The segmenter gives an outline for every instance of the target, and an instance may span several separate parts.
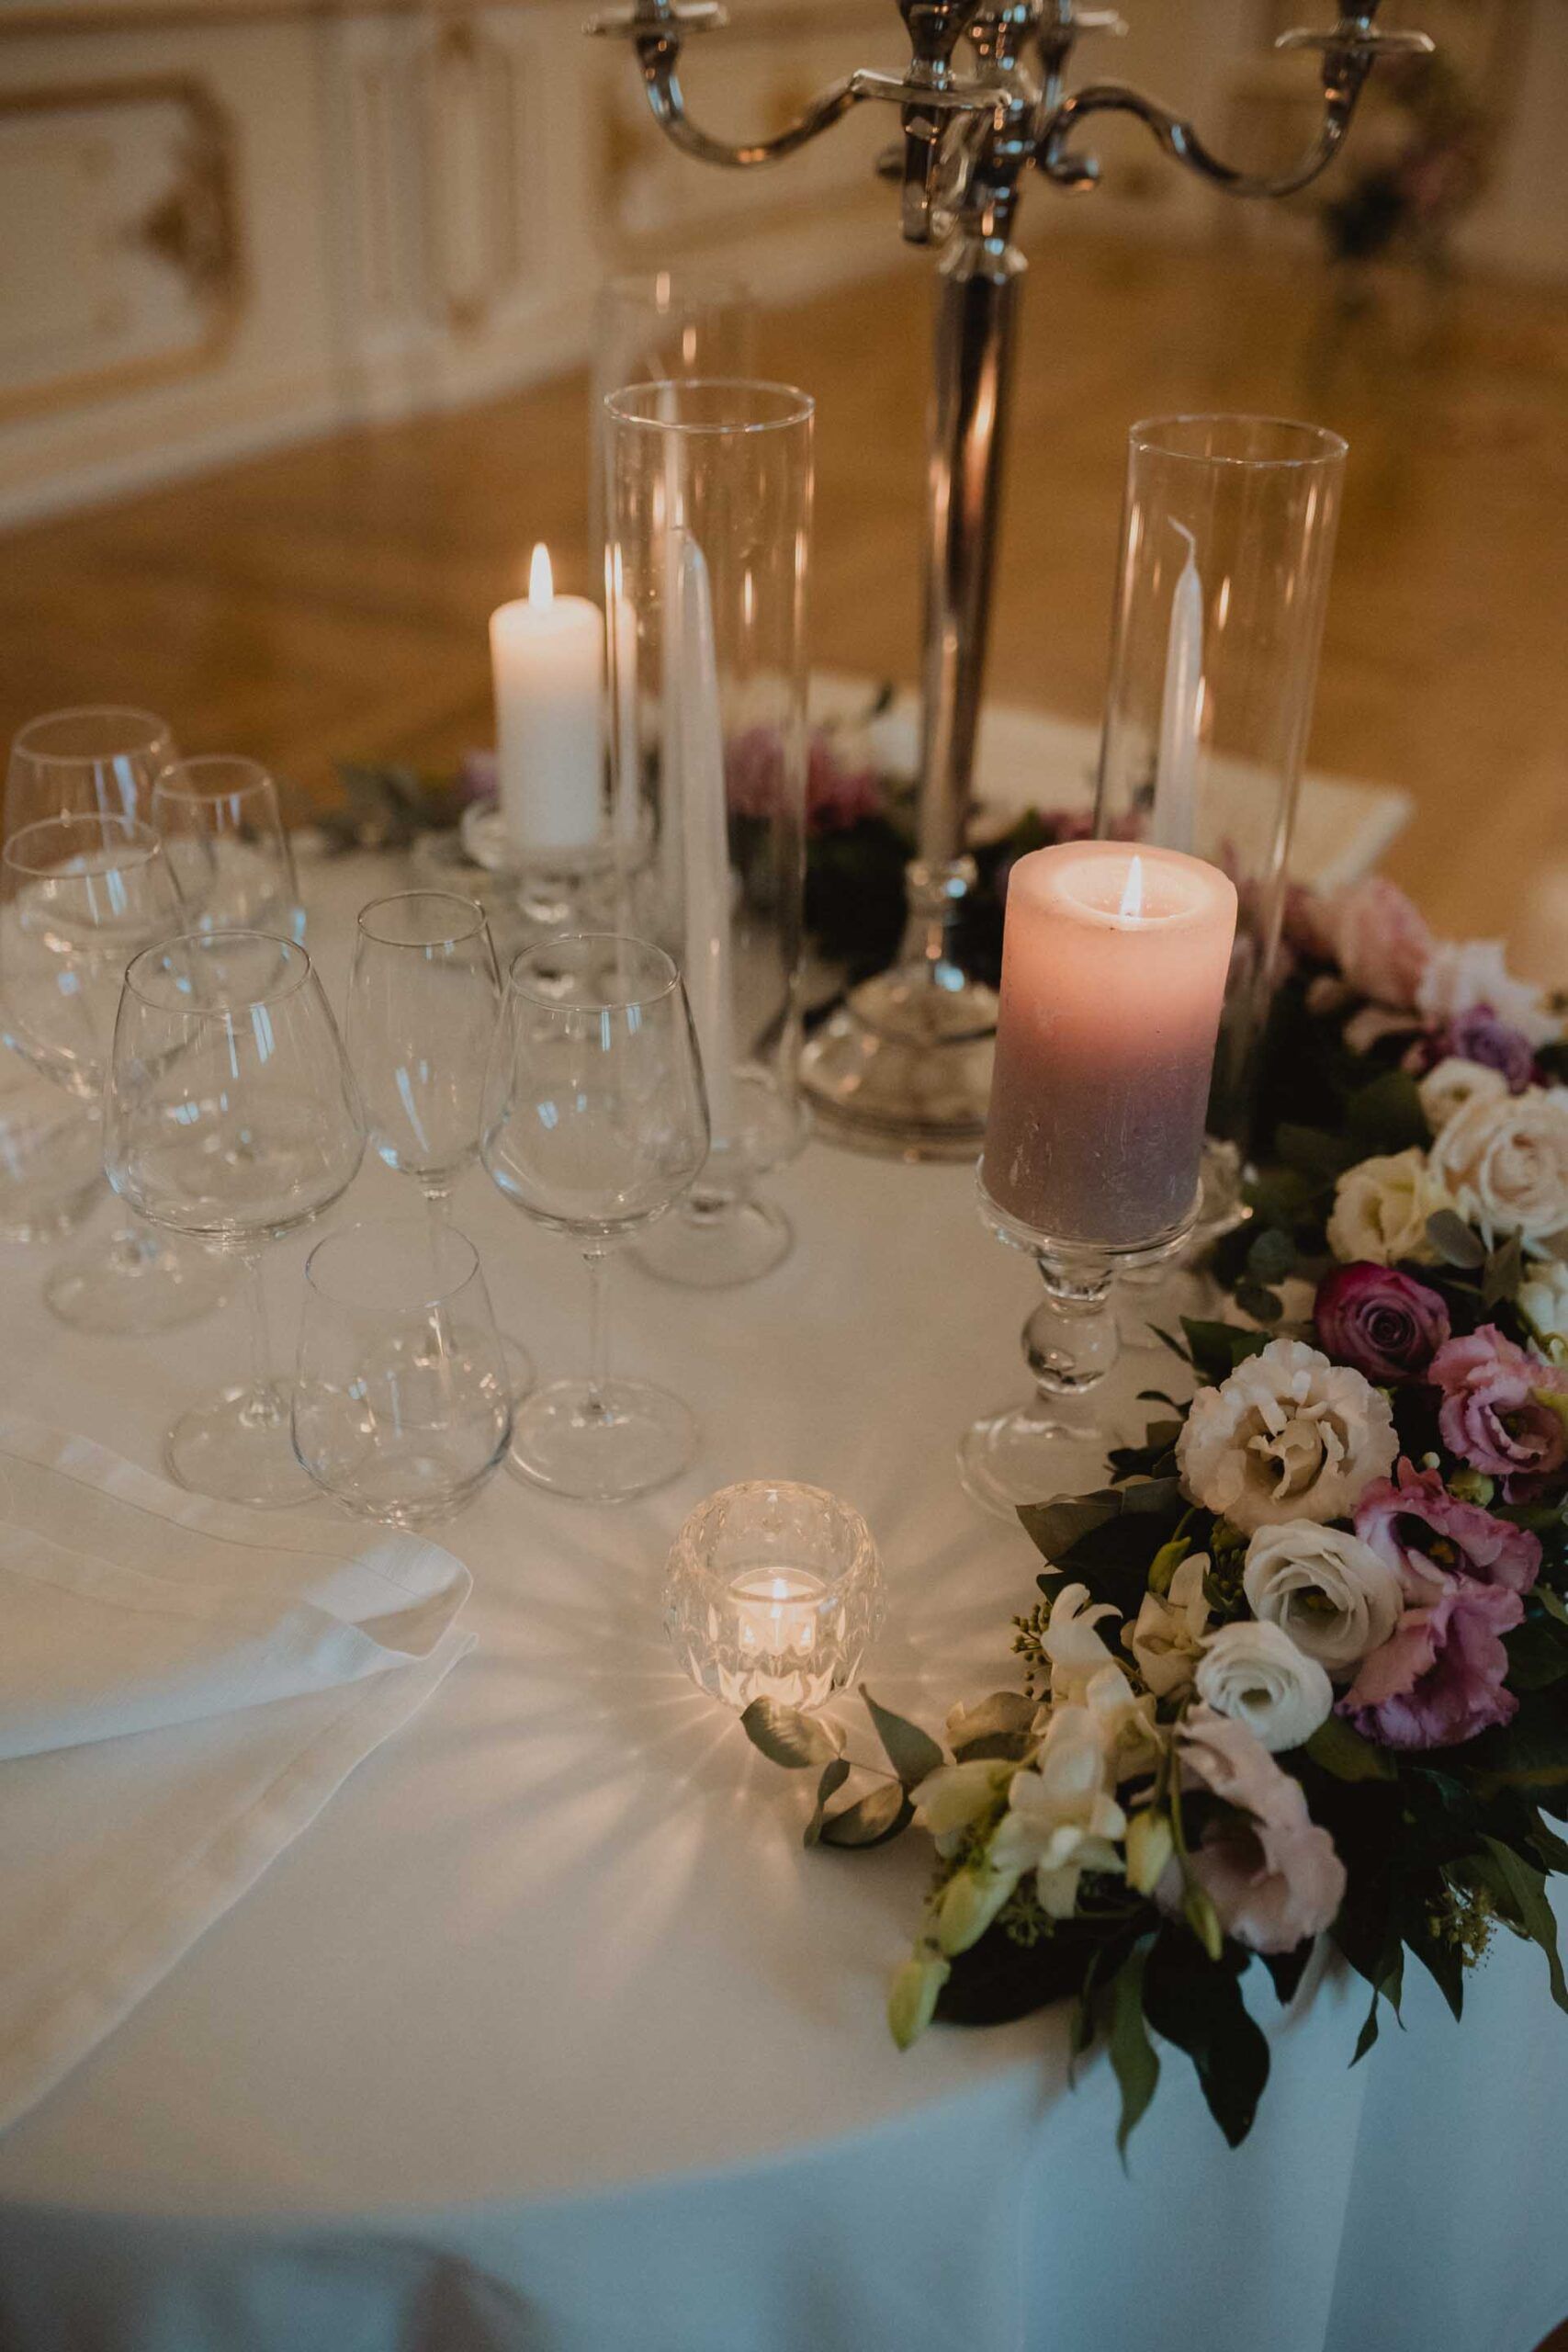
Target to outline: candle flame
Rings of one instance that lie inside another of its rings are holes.
[[[554,602],[553,572],[547,547],[540,542],[534,547],[530,566],[528,600],[531,605],[541,610],[548,610]]]
[[[1121,917],[1130,919],[1141,917],[1144,906],[1143,869],[1140,856],[1134,854],[1132,859],[1119,910]]]

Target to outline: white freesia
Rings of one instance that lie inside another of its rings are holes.
[[[1432,1262],[1436,1256],[1426,1231],[1428,1217],[1451,1203],[1426,1154],[1413,1147],[1398,1154],[1371,1158],[1353,1166],[1339,1178],[1326,1231],[1330,1249],[1341,1262],[1369,1261],[1386,1266],[1404,1261]]]
[[[1439,1136],[1453,1117],[1477,1101],[1496,1102],[1508,1098],[1508,1083],[1500,1070],[1465,1058],[1450,1056],[1440,1061],[1417,1082],[1421,1107],[1434,1136]]]
[[[1529,1279],[1521,1284],[1516,1305],[1528,1318],[1542,1346],[1555,1362],[1568,1361],[1568,1264],[1556,1258],[1531,1262]]]
[[[1324,1667],[1301,1650],[1278,1623],[1242,1620],[1224,1626],[1207,1641],[1194,1678],[1198,1696],[1215,1711],[1243,1724],[1268,1751],[1277,1752],[1301,1746],[1326,1719],[1333,1706],[1333,1690]]]
[[[1416,992],[1416,1008],[1432,1025],[1447,1024],[1461,1015],[1484,1006],[1502,1023],[1521,1032],[1533,1046],[1540,1046],[1559,1035],[1559,1023],[1543,1007],[1540,988],[1516,978],[1506,970],[1503,943],[1497,939],[1438,943],[1429,955]]]
[[[1174,1573],[1166,1598],[1145,1591],[1135,1623],[1122,1631],[1123,1645],[1131,1651],[1148,1690],[1158,1699],[1181,1691],[1189,1685],[1212,1612],[1202,1589],[1210,1561],[1208,1554],[1193,1554],[1182,1561]]]
[[[1048,1623],[1041,1637],[1041,1648],[1051,1662],[1051,1697],[1054,1702],[1080,1702],[1091,1679],[1114,1660],[1095,1627],[1101,1619],[1119,1617],[1120,1612],[1109,1603],[1092,1604],[1087,1586],[1074,1582],[1052,1597]]]
[[[939,1852],[946,1858],[957,1850],[969,1828],[992,1807],[1017,1767],[1013,1763],[993,1759],[976,1759],[938,1767],[911,1792],[915,1822],[931,1834]]]
[[[1079,1878],[1085,1870],[1122,1873],[1123,1860],[1116,1843],[1125,1833],[1125,1815],[1107,1789],[1108,1764],[1101,1732],[1088,1707],[1068,1704],[1055,1711],[1035,1768],[1018,1772],[1011,1785],[1009,1808],[990,1842],[991,1870],[1014,1882],[1032,1869],[1041,1906],[1054,1918],[1068,1917],[1076,1906]]]
[[[1100,1738],[1112,1785],[1153,1769],[1158,1760],[1164,1745],[1156,1724],[1155,1698],[1148,1692],[1136,1692],[1120,1666],[1110,1664],[1089,1679],[1081,1703]]]
[[[1398,1571],[1353,1533],[1304,1520],[1293,1520],[1260,1529],[1250,1538],[1244,1575],[1244,1591],[1256,1619],[1279,1625],[1298,1649],[1333,1674],[1347,1674],[1391,1636],[1404,1609],[1403,1590]]]
[[[1516,1096],[1476,1100],[1450,1121],[1432,1147],[1430,1171],[1450,1193],[1461,1214],[1491,1239],[1499,1232],[1517,1233],[1527,1242],[1538,1242],[1568,1229],[1568,1103],[1546,1089],[1531,1088]]]
[[[1324,1521],[1350,1514],[1367,1485],[1391,1471],[1399,1448],[1389,1402],[1358,1371],[1331,1363],[1325,1355],[1299,1340],[1277,1340],[1240,1364],[1223,1384],[1198,1390],[1176,1448],[1179,1471],[1188,1498],[1227,1519],[1239,1532],[1249,1534],[1259,1527],[1302,1518]]]

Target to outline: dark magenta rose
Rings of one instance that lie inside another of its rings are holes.
[[[1517,1344],[1492,1324],[1466,1337],[1449,1340],[1433,1358],[1427,1375],[1441,1393],[1438,1419],[1443,1442],[1471,1466],[1504,1481],[1507,1500],[1518,1501],[1539,1493],[1557,1477],[1568,1457],[1568,1427],[1555,1406],[1544,1398],[1564,1393],[1563,1371]]]
[[[1394,1383],[1425,1375],[1435,1353],[1450,1340],[1451,1328],[1445,1302],[1436,1291],[1398,1271],[1366,1261],[1357,1261],[1333,1269],[1318,1287],[1314,1316],[1319,1345],[1334,1361],[1350,1366],[1375,1383]]]
[[[1376,1481],[1366,1489],[1355,1512],[1355,1532],[1371,1549],[1399,1572],[1409,1602],[1426,1602],[1447,1576],[1457,1574],[1475,1583],[1503,1585],[1522,1595],[1535,1586],[1541,1560],[1541,1543],[1537,1534],[1450,1493],[1437,1470],[1417,1471],[1408,1459],[1400,1459],[1394,1478]]]

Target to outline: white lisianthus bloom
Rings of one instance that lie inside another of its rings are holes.
[[[1438,943],[1428,956],[1415,994],[1416,1008],[1432,1025],[1443,1025],[1484,1005],[1499,1022],[1522,1033],[1536,1047],[1559,1035],[1560,1024],[1543,1007],[1540,988],[1516,978],[1506,970],[1503,943],[1495,939]]]
[[[1525,1242],[1540,1242],[1568,1229],[1568,1104],[1545,1089],[1530,1088],[1517,1096],[1475,1101],[1450,1120],[1432,1148],[1430,1170],[1451,1196],[1461,1214],[1491,1239],[1499,1232],[1518,1234]]]
[[[977,1759],[938,1767],[911,1792],[915,1822],[931,1835],[940,1854],[946,1858],[957,1850],[969,1828],[991,1808],[1017,1768],[1013,1763],[993,1759]]]
[[[1091,1604],[1088,1588],[1080,1583],[1068,1584],[1052,1598],[1047,1626],[1041,1637],[1041,1647],[1052,1663],[1051,1695],[1053,1702],[1080,1702],[1092,1677],[1114,1661],[1095,1627],[1101,1619],[1119,1617],[1120,1612],[1109,1603]]]
[[[1035,1767],[1018,1772],[1011,1784],[1009,1808],[991,1840],[989,1859],[992,1869],[1015,1879],[1032,1869],[1041,1906],[1054,1918],[1068,1917],[1076,1905],[1079,1878],[1085,1870],[1122,1873],[1123,1862],[1116,1842],[1125,1834],[1126,1817],[1107,1789],[1108,1763],[1100,1728],[1087,1707],[1069,1704],[1055,1710]]]
[[[1277,1623],[1241,1621],[1225,1625],[1207,1640],[1194,1677],[1198,1696],[1215,1711],[1243,1724],[1267,1750],[1277,1752],[1299,1747],[1327,1719],[1333,1705],[1333,1690],[1324,1666],[1303,1653]]]
[[[1555,1258],[1532,1263],[1528,1280],[1520,1285],[1516,1304],[1527,1317],[1545,1350],[1558,1363],[1568,1359],[1568,1264]]]
[[[1434,1136],[1439,1136],[1453,1117],[1477,1101],[1495,1102],[1507,1099],[1510,1091],[1501,1070],[1451,1055],[1439,1062],[1419,1080],[1417,1089],[1424,1114]]]
[[[1244,1574],[1244,1591],[1256,1619],[1279,1625],[1303,1654],[1315,1660],[1331,1674],[1347,1674],[1391,1636],[1404,1607],[1399,1572],[1355,1534],[1303,1519],[1261,1528],[1251,1537]]]
[[[1144,1681],[1156,1698],[1166,1698],[1185,1689],[1190,1683],[1212,1611],[1202,1591],[1210,1562],[1208,1554],[1194,1554],[1183,1560],[1176,1570],[1165,1599],[1149,1590],[1144,1595],[1136,1623],[1123,1630],[1122,1644],[1131,1651]]]
[[[1439,1209],[1453,1204],[1426,1154],[1414,1146],[1400,1154],[1370,1158],[1347,1170],[1337,1181],[1334,1206],[1327,1224],[1327,1238],[1334,1256],[1343,1263],[1363,1261],[1390,1266],[1400,1261],[1433,1262],[1436,1255],[1427,1234],[1427,1218]]]
[[[1190,1499],[1228,1520],[1240,1532],[1250,1534],[1259,1527],[1303,1518],[1324,1522],[1351,1514],[1367,1485],[1391,1472],[1399,1448],[1389,1401],[1360,1374],[1299,1340],[1277,1340],[1243,1363],[1221,1385],[1198,1390],[1175,1450],[1183,1489]]]

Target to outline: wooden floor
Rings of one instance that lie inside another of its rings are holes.
[[[1142,413],[1196,406],[1246,407],[1309,416],[1344,430],[1353,449],[1312,755],[1321,767],[1406,785],[1419,800],[1419,820],[1390,862],[1442,928],[1506,933],[1527,968],[1568,981],[1568,294],[1457,287],[1428,321],[1407,287],[1387,313],[1337,330],[1320,272],[1299,261],[1127,248],[1065,230],[1035,254],[1028,293],[991,684],[995,693],[1090,720],[1100,706],[1126,424]],[[371,755],[435,763],[489,737],[486,614],[513,592],[533,540],[550,540],[567,585],[584,585],[584,386],[574,378],[458,414],[344,435],[90,514],[28,527],[0,542],[0,730],[70,701],[130,697],[165,711],[188,748],[255,752],[311,796],[328,789],[335,759]],[[769,319],[764,363],[818,394],[820,420],[815,637],[818,658],[884,675],[914,676],[919,634],[918,556],[929,271],[914,261],[886,279]]]

